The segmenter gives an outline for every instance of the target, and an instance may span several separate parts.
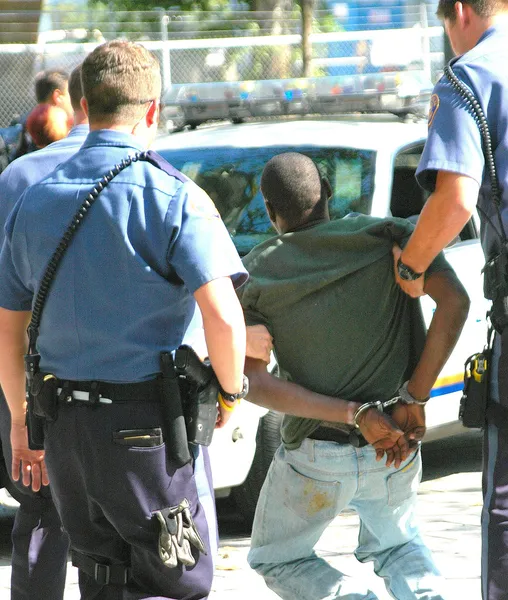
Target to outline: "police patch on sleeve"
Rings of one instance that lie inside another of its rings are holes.
[[[438,95],[436,94],[432,94],[430,101],[430,106],[428,116],[428,127],[430,128],[434,119],[436,113],[438,109],[440,104],[440,100]]]
[[[198,194],[194,193],[188,197],[188,208],[189,214],[196,216],[207,218],[216,218],[220,219],[220,215],[213,201],[203,190]]]

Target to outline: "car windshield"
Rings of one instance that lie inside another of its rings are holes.
[[[202,149],[181,149],[161,150],[160,154],[175,167],[193,180],[210,195],[234,240],[239,253],[243,255],[250,251],[254,246],[275,234],[266,212],[260,189],[260,178],[264,165],[272,156],[289,151],[298,151],[311,157],[317,165],[323,177],[327,178],[331,185],[330,213],[332,218],[340,218],[352,212],[369,214],[373,189],[374,161],[374,152],[347,148],[318,148],[310,147],[280,147],[252,148],[222,147]]]

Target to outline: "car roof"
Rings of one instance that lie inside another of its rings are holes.
[[[331,147],[345,147],[376,151],[383,150],[395,151],[406,146],[424,141],[427,134],[427,125],[423,122],[404,122],[387,115],[380,115],[377,119],[366,115],[352,115],[351,118],[311,118],[290,119],[282,121],[268,121],[247,122],[237,125],[221,123],[202,126],[196,130],[160,136],[155,142],[154,149],[159,150],[225,147],[255,148],[272,146],[283,147],[308,146]]]

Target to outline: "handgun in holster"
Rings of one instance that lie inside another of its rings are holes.
[[[217,419],[217,400],[220,387],[211,365],[202,361],[190,346],[182,345],[175,351],[175,368],[179,378],[187,431],[187,436],[189,443],[207,446],[211,443]]]
[[[485,427],[487,407],[489,396],[489,378],[490,358],[491,352],[489,347],[486,347],[483,352],[475,354],[469,357],[465,363],[464,384],[463,394],[460,402],[459,417],[465,427],[470,428],[481,428]]]

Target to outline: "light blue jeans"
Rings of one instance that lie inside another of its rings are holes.
[[[298,450],[289,451],[280,446],[273,460],[259,498],[253,526],[251,549],[248,556],[249,565],[263,576],[268,587],[285,600],[376,600],[377,596],[360,581],[348,577],[314,554],[314,547],[327,527],[342,510],[348,506],[356,510],[361,520],[355,557],[361,562],[373,561],[376,574],[383,578],[388,591],[398,600],[442,600],[443,580],[419,534],[414,518],[414,511],[421,474],[421,453],[412,454],[398,469],[386,467],[383,461],[376,463],[374,450],[370,445],[358,449],[349,445],[306,439]]]

